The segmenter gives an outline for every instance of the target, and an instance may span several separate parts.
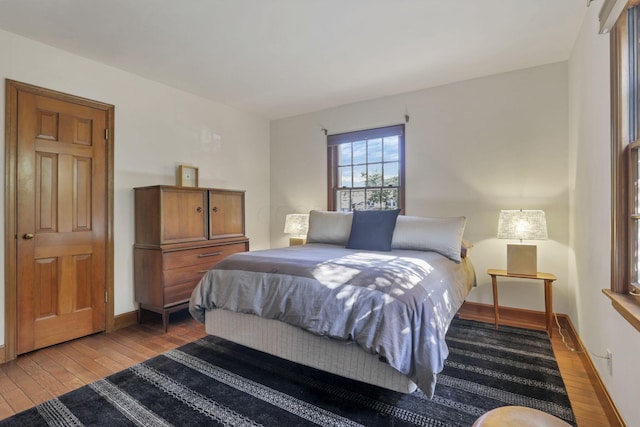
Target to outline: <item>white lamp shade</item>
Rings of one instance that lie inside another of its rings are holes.
[[[544,211],[540,210],[501,210],[499,217],[498,228],[498,238],[503,239],[532,240],[544,240],[548,238],[547,231],[546,219]]]
[[[309,215],[307,214],[287,214],[285,221],[284,233],[293,235],[298,236],[307,236]]]

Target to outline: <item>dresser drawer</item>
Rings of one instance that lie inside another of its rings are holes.
[[[183,282],[194,282],[197,284],[202,277],[213,264],[210,265],[205,264],[195,265],[163,271],[164,281],[164,287],[170,287]]]
[[[237,244],[202,247],[198,248],[167,252],[163,253],[163,269],[168,270],[190,266],[195,266],[202,265],[211,267],[224,258],[234,253],[246,251],[248,246],[244,243],[235,243]]]
[[[164,296],[164,307],[168,307],[176,304],[188,301],[190,298],[193,290],[196,286],[199,281],[198,280],[181,283],[170,287],[165,287],[163,292]]]

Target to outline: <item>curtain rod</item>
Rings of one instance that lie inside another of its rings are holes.
[[[320,131],[324,133],[325,136],[328,135],[328,131],[324,126],[320,125],[321,126]],[[408,113],[405,113],[404,115],[405,123],[407,123],[410,121],[410,117]]]

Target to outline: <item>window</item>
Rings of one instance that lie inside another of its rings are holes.
[[[638,87],[640,80],[638,50],[640,43],[638,39],[639,21],[639,7],[635,6],[624,11],[611,33],[612,78],[612,209],[612,292],[626,294],[640,283],[638,263],[639,264],[640,243],[639,234],[640,208],[638,195],[640,174],[638,151],[640,147],[638,128],[640,121]]]
[[[638,0],[632,0],[621,14],[611,32],[611,120],[612,230],[611,289],[604,292],[611,298],[613,307],[633,326],[640,331],[640,301],[637,296],[640,288],[640,100],[639,90],[640,86],[640,8]],[[606,0],[602,10],[611,10],[614,0]]]
[[[386,127],[332,135],[328,135],[328,209],[338,211],[401,209],[404,214],[404,125]]]

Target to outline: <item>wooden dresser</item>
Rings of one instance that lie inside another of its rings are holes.
[[[187,308],[191,293],[206,271],[218,262],[231,254],[249,250],[249,241],[245,234],[244,191],[157,185],[148,187],[135,188],[135,225],[134,270],[135,299],[139,304],[138,320],[141,320],[143,309],[162,314],[163,327],[166,333],[170,313]]]

